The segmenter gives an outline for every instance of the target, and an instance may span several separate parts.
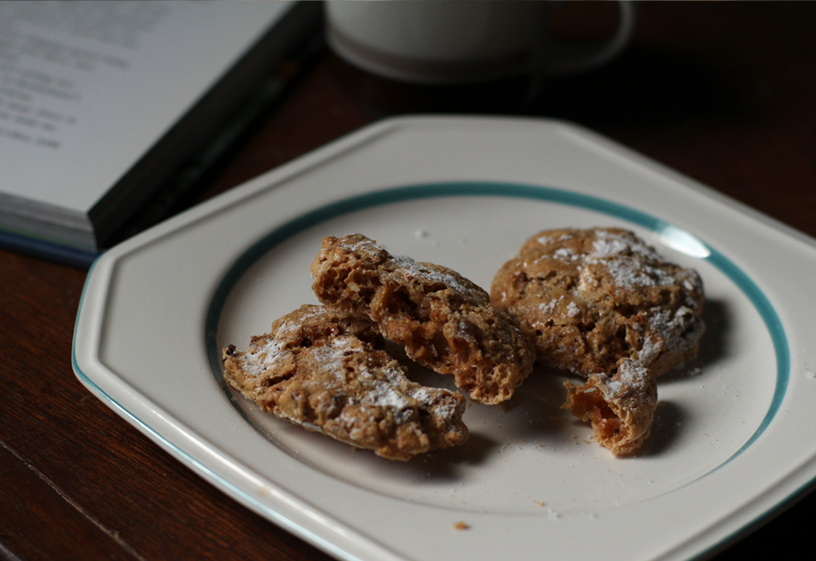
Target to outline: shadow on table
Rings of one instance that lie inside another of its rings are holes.
[[[330,55],[332,73],[339,84],[367,114],[374,118],[407,113],[483,113],[526,116],[538,116],[568,120],[592,127],[618,123],[665,125],[705,116],[720,116],[734,110],[737,105],[733,94],[728,91],[722,79],[711,67],[699,60],[674,54],[641,47],[634,47],[606,66],[578,75],[545,78],[531,97],[531,81],[524,77],[515,77],[478,85],[456,86],[417,86],[372,76],[349,65],[334,55]]]

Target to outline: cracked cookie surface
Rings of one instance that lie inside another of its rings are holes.
[[[409,358],[439,373],[452,376],[456,386],[467,392],[472,399],[492,405],[507,400],[532,369],[534,358],[531,346],[513,320],[490,304],[488,293],[451,269],[428,263],[419,263],[408,257],[394,256],[370,239],[359,233],[341,237],[324,237],[322,248],[311,266],[314,291],[320,301],[364,314],[376,322],[385,337],[404,347]]]
[[[696,356],[704,326],[701,316],[704,303],[703,283],[697,272],[665,261],[654,250],[632,232],[614,228],[562,229],[542,231],[528,239],[521,248],[517,257],[505,263],[496,275],[491,286],[491,303],[516,319],[528,338],[533,342],[538,360],[546,365],[567,370],[586,377],[594,373],[610,374],[621,358],[635,359],[657,376],[676,365]]]
[[[373,450],[380,457],[406,461],[417,454],[462,444],[468,439],[468,431],[461,419],[467,402],[462,395],[443,389],[429,388],[410,381],[403,366],[381,348],[382,340],[376,324],[367,318],[327,306],[305,305],[274,322],[270,333],[253,337],[247,350],[239,353],[232,344],[223,350],[224,376],[226,381],[266,412],[356,447]]]

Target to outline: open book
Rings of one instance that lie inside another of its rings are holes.
[[[82,1],[36,2],[0,2],[0,245],[80,265],[87,264],[117,237],[117,231],[171,179],[181,165],[210,144],[216,134],[266,85],[284,59],[319,30],[320,4],[313,2],[161,1]]]

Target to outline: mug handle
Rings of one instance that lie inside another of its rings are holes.
[[[547,75],[562,75],[576,73],[588,70],[601,65],[609,61],[620,53],[628,43],[634,31],[636,22],[636,2],[624,0],[617,1],[619,9],[619,20],[617,29],[611,38],[600,43],[584,44],[542,40],[533,56],[531,72],[533,76],[541,78]]]

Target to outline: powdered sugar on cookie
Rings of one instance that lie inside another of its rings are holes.
[[[591,422],[597,440],[617,455],[629,454],[638,449],[648,435],[657,398],[656,377],[678,364],[696,356],[704,329],[702,313],[705,298],[702,281],[697,272],[665,261],[655,250],[632,232],[613,228],[594,228],[585,230],[568,229],[539,232],[523,244],[517,257],[505,263],[494,278],[491,288],[491,302],[518,321],[523,332],[535,345],[537,360],[552,367],[568,370],[587,379],[584,385],[567,384],[568,398],[565,406],[581,419]]]
[[[372,450],[384,458],[406,460],[417,454],[462,444],[468,437],[468,430],[462,421],[465,405],[463,396],[443,389],[423,387],[409,380],[404,367],[379,347],[380,337],[375,323],[335,308],[305,305],[275,322],[270,333],[253,337],[246,352],[238,352],[234,346],[225,347],[223,354],[225,380],[266,412],[351,445]]]
[[[522,246],[518,257],[505,263],[494,279],[491,289],[491,301],[518,321],[526,336],[534,342],[538,361],[585,376],[598,372],[609,373],[621,358],[637,359],[657,375],[696,355],[704,326],[701,318],[704,299],[702,281],[696,272],[664,261],[656,251],[632,232],[611,228],[595,228],[586,230],[567,229],[544,231],[532,237]]]

